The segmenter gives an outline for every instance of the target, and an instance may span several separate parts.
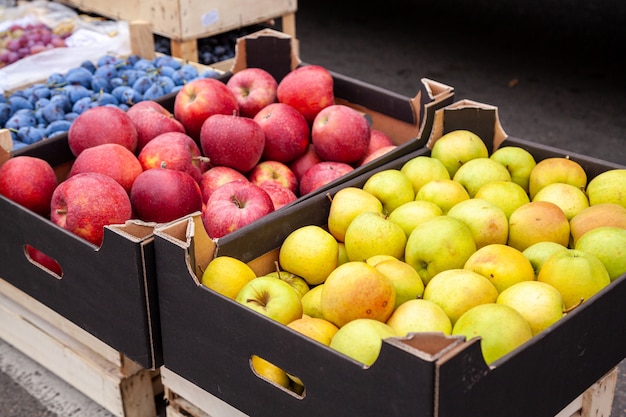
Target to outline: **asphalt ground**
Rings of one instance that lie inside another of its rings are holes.
[[[407,96],[416,94],[421,77],[425,77],[453,86],[456,99],[469,99],[497,106],[502,127],[509,135],[538,142],[609,161],[626,164],[626,96],[625,67],[623,62],[626,15],[626,4],[615,0],[593,1],[575,4],[562,0],[516,2],[511,0],[497,2],[449,0],[434,2],[398,0],[389,3],[321,0],[299,0],[296,27],[302,59]],[[110,417],[109,413],[6,343],[0,340],[0,417]],[[611,416],[626,417],[626,360],[619,365],[619,376]],[[605,326],[624,325],[624,318],[607,318]]]

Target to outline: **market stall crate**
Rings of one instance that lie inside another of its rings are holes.
[[[216,256],[233,256],[248,263],[258,276],[274,270],[280,244],[290,232],[304,225],[326,225],[332,196],[341,188],[362,185],[374,172],[400,166],[413,157],[431,153],[426,147],[409,153],[284,210],[281,217],[268,218],[243,233],[234,232],[216,241],[209,239],[198,218],[194,216],[155,228],[155,244],[164,358],[164,368],[244,414],[259,416],[384,415],[439,417],[499,415],[513,417],[556,416],[606,375],[624,358],[626,350],[626,304],[626,274],[620,277],[556,323],[510,353],[487,365],[483,357],[479,338],[468,340],[461,336],[445,336],[441,333],[415,333],[405,337],[384,339],[378,360],[368,367],[201,285],[199,279],[204,268]],[[464,100],[438,111],[431,140],[455,129],[469,129],[483,138],[490,149],[505,146],[520,146],[530,151],[537,161],[552,156],[566,156],[582,165],[590,179],[604,171],[622,166],[506,135],[500,125],[495,107]],[[258,376],[250,366],[251,355],[258,355],[304,381],[304,390],[300,392],[282,388]],[[167,393],[167,374],[163,386]],[[612,400],[612,390],[606,393]]]

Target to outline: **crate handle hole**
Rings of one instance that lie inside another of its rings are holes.
[[[29,244],[24,244],[24,253],[26,257],[30,262],[54,276],[55,278],[60,279],[63,277],[63,270],[59,263],[52,257],[48,255],[42,251]]]
[[[250,367],[253,373],[259,378],[294,396],[298,399],[303,399],[305,394],[305,387],[300,378],[296,376],[289,374],[285,371],[276,365],[257,355],[252,355],[249,361]]]

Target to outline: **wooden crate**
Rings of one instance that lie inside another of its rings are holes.
[[[156,417],[157,397],[163,393],[159,369],[155,370],[145,369],[47,307],[0,278],[0,337],[18,350],[55,374],[79,391],[118,417]]]

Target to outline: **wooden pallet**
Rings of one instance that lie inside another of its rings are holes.
[[[8,343],[59,377],[73,387],[118,417],[156,417],[156,400],[163,392],[159,369],[151,370],[145,369],[55,312],[0,278],[0,337]]]
[[[166,417],[243,417],[245,414],[173,372],[163,367],[161,373],[165,397],[168,404],[166,410]],[[614,368],[602,378],[583,393],[562,410],[556,417],[610,417],[617,379],[618,369]]]

